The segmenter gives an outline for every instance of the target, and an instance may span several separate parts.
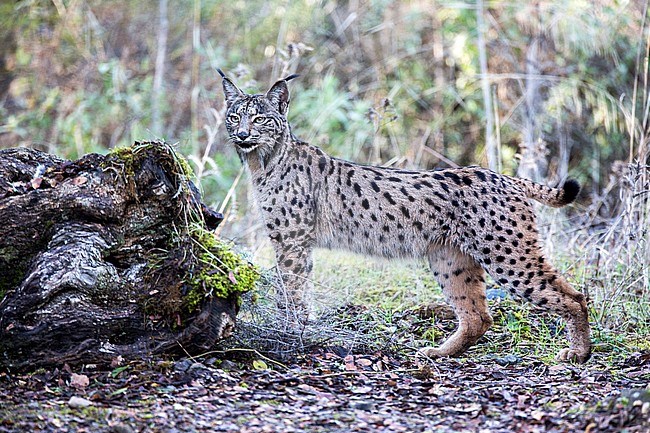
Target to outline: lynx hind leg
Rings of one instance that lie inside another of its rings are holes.
[[[528,254],[523,253],[515,259],[507,259],[503,260],[501,256],[497,256],[495,261],[484,261],[486,269],[495,281],[507,288],[513,293],[541,308],[560,315],[566,321],[568,334],[569,348],[561,350],[556,357],[557,360],[584,362],[589,358],[591,351],[590,332],[586,300],[583,294],[575,290],[551,265],[547,263],[538,248],[532,248]]]
[[[429,347],[422,348],[420,352],[429,357],[456,356],[461,354],[474,344],[489,329],[493,322],[488,310],[485,289],[484,271],[476,261],[456,248],[444,246],[431,249],[428,257],[431,268],[446,298],[453,308],[459,321],[457,330],[439,348]]]
[[[562,361],[574,361],[582,363],[588,360],[591,354],[590,328],[588,318],[588,309],[585,296],[576,290],[550,265],[544,265],[540,271],[544,273],[547,278],[540,280],[540,290],[531,292],[531,301],[536,305],[547,309],[563,317],[567,324],[569,348],[561,349],[555,359]]]

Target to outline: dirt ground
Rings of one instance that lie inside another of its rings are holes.
[[[282,365],[255,354],[222,353],[195,359],[166,360],[152,359],[122,364],[118,361],[104,368],[90,366],[74,371],[69,367],[26,374],[0,373],[0,432],[370,432],[650,432],[650,353],[639,353],[619,361],[616,367],[600,362],[597,354],[584,366],[561,364],[547,365],[529,357],[485,355],[477,358],[443,359],[419,367],[413,358],[390,356],[382,353],[350,354],[341,347],[319,348],[296,359],[294,364]]]

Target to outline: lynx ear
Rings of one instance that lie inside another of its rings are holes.
[[[266,94],[266,98],[275,106],[280,114],[285,115],[288,109],[290,98],[288,87],[286,82],[299,76],[296,74],[294,74],[276,82]]]
[[[225,75],[221,69],[217,69],[217,71],[221,76],[223,80],[222,83],[223,88],[226,100],[226,104],[229,106],[239,97],[243,96],[243,92],[228,78]]]

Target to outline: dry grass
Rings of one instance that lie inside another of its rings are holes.
[[[650,225],[650,181],[648,177],[650,166],[637,164],[628,164],[623,166],[623,175],[620,179],[620,212],[615,218],[595,226],[585,224],[576,234],[570,244],[576,257],[578,257],[576,277],[591,299],[594,312],[594,320],[601,326],[612,329],[630,325],[650,327],[650,244],[648,240],[648,229]]]
[[[225,344],[230,347],[247,347],[280,359],[288,359],[315,346],[341,346],[352,352],[384,350],[414,352],[415,348],[423,344],[420,335],[412,334],[412,323],[421,321],[417,313],[417,306],[433,300],[441,300],[440,292],[434,285],[432,276],[422,264],[380,261],[348,253],[320,250],[315,253],[314,291],[310,295],[310,320],[305,324],[300,324],[295,320],[296,312],[277,307],[275,301],[277,294],[282,291],[275,268],[268,268],[258,291],[245,299],[239,316],[238,331],[233,339]],[[270,264],[272,252],[269,247],[259,250],[256,262]]]

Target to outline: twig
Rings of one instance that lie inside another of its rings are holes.
[[[332,377],[337,377],[351,375],[372,375],[389,374],[408,373],[412,373],[419,372],[421,369],[399,369],[395,370],[373,371],[346,371],[335,373],[331,373],[320,375],[310,375],[306,374],[305,377],[311,379],[324,379]]]
[[[243,352],[252,353],[264,360],[268,362],[276,365],[286,370],[289,370],[289,367],[282,363],[266,356],[261,353],[257,350],[248,348],[230,348],[232,349],[218,350],[214,350],[202,353],[193,357],[188,354],[189,357],[193,359],[200,357],[205,357],[209,355],[216,354],[225,354],[233,352]]]

